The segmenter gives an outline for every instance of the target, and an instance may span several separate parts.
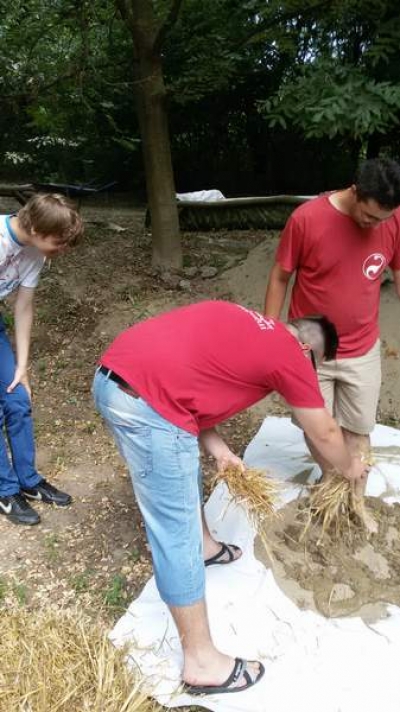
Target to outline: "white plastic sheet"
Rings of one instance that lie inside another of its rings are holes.
[[[211,189],[207,190],[203,190],[185,193],[177,193],[176,197],[179,202],[201,202],[218,201],[225,200],[225,197],[221,191],[217,189]]]
[[[207,600],[212,634],[217,647],[232,655],[262,660],[266,668],[266,675],[256,686],[244,692],[198,698],[178,693],[182,656],[176,629],[167,608],[160,599],[152,578],[110,634],[115,645],[130,643],[128,664],[140,668],[148,690],[162,705],[173,707],[195,704],[217,712],[351,712],[400,712],[400,678],[398,671],[400,656],[400,607],[388,606],[387,617],[373,625],[366,625],[359,617],[326,619],[314,612],[301,610],[279,589],[271,572],[255,559],[253,552],[254,534],[242,510],[229,503],[229,495],[221,485],[211,497],[206,510],[210,527],[216,538],[238,544],[245,552],[239,561],[229,565],[207,569]],[[317,468],[312,465],[300,430],[284,418],[267,418],[246,451],[245,459],[248,465],[268,468],[281,480],[288,481],[284,500],[289,501],[298,494],[299,486],[292,483],[292,478],[309,468],[309,482],[318,475]],[[400,501],[400,430],[377,425],[371,440],[379,461],[369,477],[368,494],[383,497],[387,502]]]

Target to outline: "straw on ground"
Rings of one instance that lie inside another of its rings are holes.
[[[142,689],[139,675],[131,673],[124,662],[124,652],[113,647],[103,629],[80,616],[60,612],[38,613],[20,610],[1,613],[0,661],[0,712],[87,712],[92,711],[111,712],[147,712],[158,709],[145,695]]]

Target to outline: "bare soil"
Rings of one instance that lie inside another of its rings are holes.
[[[375,498],[367,498],[367,505],[378,524],[378,533],[367,537],[365,531],[352,524],[340,539],[328,532],[323,534],[320,525],[314,524],[305,528],[305,515],[306,499],[296,500],[280,510],[278,518],[269,525],[264,532],[268,545],[267,552],[260,539],[256,545],[256,556],[273,570],[276,579],[283,590],[300,607],[316,610],[327,617],[350,615],[360,615],[369,623],[385,614],[387,604],[400,605],[400,540],[398,536],[400,521],[400,504],[390,506]]]

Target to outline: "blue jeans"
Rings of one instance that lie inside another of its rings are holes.
[[[205,577],[201,515],[201,489],[199,485],[199,450],[197,438],[166,420],[150,407],[144,400],[127,394],[105,375],[97,370],[93,385],[93,393],[96,406],[110,428],[120,452],[128,466],[136,498],[143,517],[152,555],[155,579],[161,597],[167,605],[180,606],[192,605],[205,597]]]
[[[8,496],[18,493],[21,488],[34,488],[42,479],[35,469],[35,449],[31,405],[27,391],[23,385],[18,384],[12,393],[7,393],[7,386],[13,381],[16,365],[15,359],[10,342],[7,336],[3,320],[0,315],[0,496]],[[11,461],[8,453],[6,438],[8,442]]]

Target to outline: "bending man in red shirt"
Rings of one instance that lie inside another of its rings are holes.
[[[400,297],[400,209],[396,209],[400,204],[400,166],[392,160],[373,159],[363,163],[353,184],[349,188],[313,199],[295,210],[289,219],[282,233],[275,263],[270,275],[266,294],[265,313],[268,317],[280,318],[291,275],[296,273],[289,309],[289,319],[298,318],[310,313],[322,313],[332,320],[338,330],[339,346],[336,359],[322,365],[318,370],[319,382],[326,406],[340,425],[346,442],[353,453],[364,453],[369,450],[370,441],[369,434],[374,429],[381,379],[379,328],[378,324],[381,276],[387,265],[393,270],[396,292]],[[312,453],[325,474],[331,466],[310,442]],[[365,483],[357,488],[362,496]]]
[[[199,444],[214,457],[220,470],[230,464],[243,468],[242,462],[229,448],[215,429],[216,425],[275,391],[279,392],[293,408],[297,418],[309,438],[332,466],[338,468],[348,479],[357,480],[366,475],[361,459],[351,457],[339,428],[324,406],[311,358],[317,363],[335,356],[337,336],[334,326],[323,317],[296,320],[287,326],[237,305],[212,300],[180,308],[138,324],[121,333],[102,356],[94,381],[94,396],[97,407],[105,419],[129,468],[136,497],[143,516],[152,554],[155,578],[161,598],[169,607],[178,629],[184,652],[183,680],[190,694],[205,694],[240,691],[258,682],[265,670],[260,662],[232,658],[216,650],[210,634],[205,601],[205,566],[231,563],[241,555],[240,548],[213,540],[202,514],[201,475],[199,460]]]

